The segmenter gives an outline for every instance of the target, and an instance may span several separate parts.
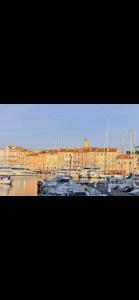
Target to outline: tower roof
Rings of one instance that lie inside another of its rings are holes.
[[[83,143],[83,149],[88,149],[90,147],[89,143],[87,139],[85,139]]]

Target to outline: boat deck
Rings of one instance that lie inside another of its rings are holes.
[[[98,185],[97,189],[100,191],[101,191],[109,196],[119,196],[117,197],[122,196],[127,196],[125,197],[130,196],[136,196],[127,192],[117,191],[119,190],[112,189],[111,193],[108,192],[107,187],[106,188],[103,184],[102,186],[99,187]]]

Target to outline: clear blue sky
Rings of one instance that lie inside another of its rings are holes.
[[[136,144],[139,145],[139,105],[114,104],[108,105],[110,104],[77,104],[73,105],[65,104],[51,104],[47,105],[37,104],[0,104],[0,147],[4,147],[11,144],[14,145],[19,145],[30,148],[57,148],[57,135],[60,135],[60,146],[65,147],[80,147],[84,138],[88,139],[91,146],[99,146],[104,147],[106,144],[106,135],[107,119],[110,119],[110,145],[113,147],[120,145],[120,134],[121,130],[124,130],[124,140],[125,146],[128,150],[130,143],[129,136],[130,128],[136,128]]]

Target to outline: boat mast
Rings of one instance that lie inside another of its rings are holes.
[[[130,145],[131,151],[130,149],[131,157],[131,172],[133,175],[133,132],[131,128],[130,133]]]
[[[136,150],[135,141],[135,129],[133,129],[133,175],[135,172],[135,148]]]
[[[71,175],[71,171],[72,163],[72,155],[70,153],[69,164],[69,177]]]
[[[59,173],[59,135],[57,133],[57,155],[58,153],[57,159],[58,157],[57,165],[58,175]]]
[[[123,177],[123,162],[124,148],[124,133],[122,129],[121,134],[121,146],[122,158],[121,171]]]
[[[108,122],[106,133],[106,142],[107,148],[106,161],[106,175],[108,175],[108,159],[109,145],[109,119]]]

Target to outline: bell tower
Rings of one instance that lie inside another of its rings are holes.
[[[83,149],[89,149],[90,146],[88,140],[86,138],[83,142]]]

